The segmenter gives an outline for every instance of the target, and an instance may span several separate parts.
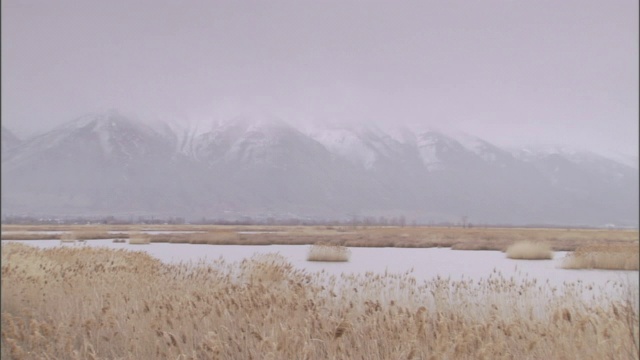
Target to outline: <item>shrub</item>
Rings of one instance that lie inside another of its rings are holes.
[[[509,246],[506,251],[507,257],[511,259],[541,260],[547,260],[553,258],[553,252],[548,244],[539,242],[525,241],[519,241]]]
[[[342,246],[338,245],[324,244],[315,244],[310,247],[309,252],[307,257],[307,261],[319,261],[340,262],[344,262],[349,261],[350,257],[350,252],[349,248]]]

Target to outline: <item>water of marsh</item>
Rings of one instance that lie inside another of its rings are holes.
[[[270,245],[266,246],[240,245],[210,245],[155,243],[144,245],[133,245],[125,243],[115,243],[109,240],[88,240],[82,243],[68,243],[62,244],[57,240],[33,240],[17,241],[30,245],[45,248],[61,246],[92,246],[142,251],[167,263],[210,261],[221,258],[228,262],[240,261],[258,254],[278,253],[295,267],[310,272],[324,272],[329,275],[379,273],[403,274],[409,272],[417,281],[428,280],[438,277],[459,280],[463,279],[476,281],[498,275],[518,281],[534,281],[539,284],[548,283],[553,287],[569,284],[579,287],[585,297],[592,297],[604,292],[611,295],[620,294],[631,284],[638,284],[638,271],[586,270],[569,270],[561,268],[561,263],[567,252],[555,252],[553,260],[514,260],[506,258],[504,253],[497,251],[468,251],[445,248],[351,248],[351,257],[349,262],[314,262],[306,261],[309,245]]]

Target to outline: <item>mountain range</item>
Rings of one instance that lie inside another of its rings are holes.
[[[572,151],[561,148],[504,148],[470,135],[445,133],[437,130],[401,128],[391,130],[374,127],[330,127],[300,128],[278,120],[239,118],[212,124],[204,130],[170,123],[146,124],[113,111],[81,117],[42,134],[26,139],[19,139],[2,126],[2,214],[63,216],[140,215],[221,218],[253,217],[339,219],[370,216],[377,217],[401,216],[420,222],[457,222],[464,218],[473,223],[508,224],[617,225],[638,227],[639,199],[637,157],[632,164],[586,151]]]

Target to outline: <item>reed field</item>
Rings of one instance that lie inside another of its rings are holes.
[[[78,239],[117,238],[128,238],[129,234],[150,231],[155,231],[160,233],[148,234],[151,243],[182,243],[224,245],[309,245],[320,243],[352,247],[392,247],[415,248],[449,247],[455,250],[489,250],[506,251],[509,246],[521,241],[542,242],[548,244],[553,251],[572,251],[581,246],[608,245],[612,246],[638,244],[639,230],[569,229],[500,228],[419,227],[345,226],[233,226],[203,225],[17,225],[2,225],[2,240],[60,239],[66,235],[50,231],[69,232]]]
[[[619,283],[629,295],[616,299],[603,293],[589,300],[582,298],[582,283],[568,283],[559,288],[529,279],[515,280],[510,275],[497,272],[482,280],[455,280],[439,277],[419,283],[410,273],[330,276],[323,272],[311,273],[296,269],[279,254],[263,254],[234,264],[223,260],[167,265],[140,251],[85,247],[59,247],[40,249],[22,244],[2,244],[1,341],[1,359],[422,359],[638,359],[638,283]]]

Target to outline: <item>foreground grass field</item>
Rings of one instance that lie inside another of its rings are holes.
[[[328,277],[322,273],[310,274],[295,269],[279,255],[262,255],[237,263],[224,262],[166,265],[141,252],[83,247],[60,247],[44,250],[18,244],[2,245],[2,343],[0,348],[2,359],[405,359],[638,359],[638,284],[624,284],[630,295],[613,301],[605,294],[591,301],[583,300],[581,284],[567,284],[561,290],[533,281],[516,282],[498,273],[480,281],[455,281],[439,278],[419,284],[408,274]]]

